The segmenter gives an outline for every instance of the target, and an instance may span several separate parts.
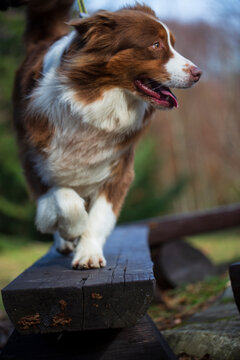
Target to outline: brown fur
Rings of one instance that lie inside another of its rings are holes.
[[[25,111],[29,101],[26,98],[33,90],[41,76],[42,66],[44,57],[50,45],[59,38],[67,33],[69,28],[65,23],[68,19],[70,7],[72,6],[73,0],[53,0],[49,1],[36,0],[32,1],[28,1],[27,16],[27,24],[25,34],[26,56],[21,66],[16,74],[13,96],[14,110],[14,124],[16,131],[20,151],[19,152],[20,158],[24,171],[29,189],[34,198],[38,198],[42,194],[47,191],[48,187],[42,181],[34,168],[33,153],[36,151],[42,153],[49,143],[53,135],[53,129],[50,128],[47,118],[38,116],[24,116]]]
[[[117,166],[113,168],[110,180],[105,183],[103,187],[102,192],[106,197],[107,201],[111,203],[114,212],[116,216],[118,216],[122,206],[128,190],[134,178],[134,171],[133,167],[134,163],[134,148],[132,145],[129,150],[122,157]]]

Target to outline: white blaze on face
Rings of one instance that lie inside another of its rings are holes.
[[[168,43],[169,47],[170,50],[173,55],[170,59],[165,65],[166,69],[170,76],[170,80],[164,82],[164,85],[175,88],[184,88],[188,87],[192,85],[192,83],[190,80],[190,75],[188,71],[186,70],[193,66],[197,66],[189,60],[184,57],[176,51],[173,47],[171,43],[170,32],[167,26],[163,23],[159,21],[164,28],[167,34]]]

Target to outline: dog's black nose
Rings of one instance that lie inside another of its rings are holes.
[[[202,72],[200,68],[196,66],[192,66],[190,69],[191,76],[193,81],[196,82],[199,80],[202,74]]]

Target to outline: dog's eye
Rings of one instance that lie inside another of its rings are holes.
[[[160,42],[155,42],[152,46],[153,49],[160,49],[161,45],[160,46]]]

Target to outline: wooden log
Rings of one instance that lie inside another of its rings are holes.
[[[181,239],[165,242],[157,248],[154,248],[152,252],[152,259],[154,263],[154,274],[158,284],[161,289],[174,288],[179,286],[184,283],[190,283],[203,280],[207,277],[216,273],[215,267],[209,259],[200,251]]]
[[[160,218],[150,219],[139,223],[141,223],[149,226],[150,230],[149,239],[149,245],[152,247],[156,246],[165,241],[198,234],[225,229],[233,227],[240,226],[240,205],[238,204],[221,207],[205,211],[199,211],[185,214],[169,216],[164,216]]]
[[[148,316],[145,316],[138,324],[133,327],[122,329],[100,330],[69,333],[65,332],[61,334],[41,334],[21,335],[15,331],[3,351],[1,360],[41,360],[45,359],[54,360],[114,360],[173,360],[177,360],[177,358],[169,347],[165,340]]]
[[[146,312],[152,300],[155,280],[154,279],[148,245],[148,227],[137,227],[116,229],[108,240],[105,249],[107,264],[106,268],[86,270],[71,270],[71,255],[65,256],[58,253],[53,248],[42,258],[29,268],[1,291],[5,308],[11,320],[18,331],[22,333],[39,333],[58,332],[64,330],[76,330],[118,328],[134,325]]]
[[[231,283],[232,288],[234,296],[235,301],[239,311],[240,313],[240,262],[239,262],[232,264],[229,268],[229,272]]]

